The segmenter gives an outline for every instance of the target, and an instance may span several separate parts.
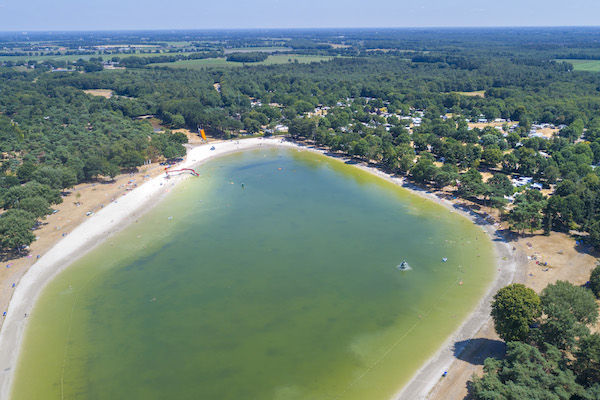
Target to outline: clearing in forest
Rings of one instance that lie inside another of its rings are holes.
[[[108,99],[112,97],[114,93],[113,92],[112,90],[108,89],[87,89],[89,90],[84,90],[85,93],[94,96],[98,96],[103,97]]]

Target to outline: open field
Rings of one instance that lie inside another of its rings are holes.
[[[189,52],[171,53],[165,52],[163,53],[146,53],[124,54],[89,54],[81,55],[83,54],[75,55],[51,55],[29,56],[16,56],[0,55],[0,62],[5,61],[11,61],[15,62],[24,61],[36,61],[41,62],[49,60],[64,61],[76,61],[80,59],[87,60],[93,57],[101,57],[106,60],[116,57],[125,58],[130,56],[143,57],[151,57],[163,55],[174,55],[178,54],[183,55],[193,54]]]
[[[575,71],[599,72],[600,72],[600,60],[593,60],[571,59],[560,59],[555,61],[567,62],[573,65]]]
[[[250,63],[228,62],[225,57],[191,60],[182,60],[171,63],[166,63],[150,64],[153,66],[163,66],[173,68],[180,68],[196,70],[213,67],[239,67],[245,65],[266,65],[283,64],[298,61],[298,63],[307,63],[325,61],[331,60],[334,57],[305,55],[270,55],[267,60],[262,62]]]
[[[505,122],[496,122],[493,121],[484,123],[476,122],[470,122],[468,123],[468,127],[472,129],[474,128],[483,129],[487,127],[501,127],[507,123]],[[512,122],[515,123],[517,122]]]
[[[112,90],[108,89],[87,89],[89,90],[84,90],[85,93],[93,96],[97,96],[107,98],[107,99],[112,97],[114,93],[113,92]]]
[[[268,53],[280,51],[291,51],[292,49],[288,47],[269,46],[271,47],[253,47],[231,48],[227,48],[223,50],[225,54],[235,53],[258,52],[268,52]]]
[[[89,54],[85,55],[52,55],[30,56],[14,56],[0,55],[0,61],[11,61],[15,62],[24,61],[36,61],[41,62],[49,60],[72,61],[76,61],[80,59],[89,60],[89,58],[94,57],[100,56],[100,54]]]
[[[481,91],[462,92],[453,92],[463,96],[476,97],[485,97],[485,91],[483,90],[479,90]]]

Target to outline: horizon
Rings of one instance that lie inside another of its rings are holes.
[[[259,27],[245,28],[158,28],[155,29],[149,28],[130,29],[126,28],[104,29],[30,29],[0,30],[0,34],[7,33],[19,33],[23,34],[34,33],[94,33],[145,32],[233,32],[256,31],[317,31],[340,30],[474,30],[487,29],[491,30],[512,29],[543,29],[580,28],[584,29],[591,28],[595,28],[600,29],[600,24],[596,25],[509,25],[487,26],[402,26],[394,27],[390,26],[368,27],[349,26],[329,27],[325,26],[321,27],[273,27],[263,28]]]
[[[172,0],[166,8],[160,0],[148,0],[142,7],[130,0],[106,0],[99,4],[81,4],[73,0],[57,0],[51,3],[34,0],[24,3],[9,3],[5,0],[0,0],[0,23],[3,32],[66,32],[166,30],[331,29],[473,28],[562,27],[594,27],[599,25],[596,16],[600,11],[600,4],[592,0],[575,0],[569,4],[556,0],[532,0],[524,4],[518,0],[507,0],[501,3],[472,0],[458,0],[452,4],[446,4],[444,0],[426,0],[418,4],[406,1],[382,0],[376,5],[367,5],[356,0],[330,0],[326,1],[308,0],[297,5],[289,0],[256,0],[252,3],[235,0],[227,0],[218,3],[196,2],[189,0]]]

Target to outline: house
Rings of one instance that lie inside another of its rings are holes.
[[[279,124],[274,127],[275,132],[288,132],[288,127],[284,125],[280,124]]]
[[[531,177],[521,177],[517,178],[514,178],[511,180],[514,187],[519,187],[526,186],[532,183],[533,182],[533,178]]]
[[[528,137],[536,137],[544,139],[550,139],[543,134],[544,133],[533,132],[529,134]]]

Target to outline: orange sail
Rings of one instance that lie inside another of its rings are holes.
[[[202,139],[206,141],[207,140],[204,129],[202,129],[201,128],[200,133],[202,137]]]

